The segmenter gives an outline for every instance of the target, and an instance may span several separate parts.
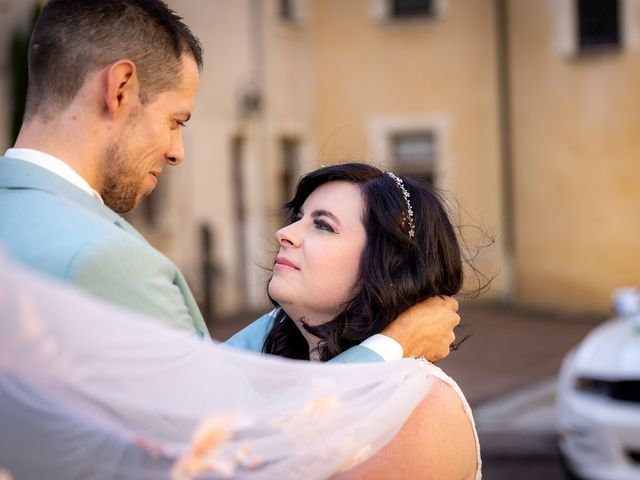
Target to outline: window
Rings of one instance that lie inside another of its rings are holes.
[[[447,9],[448,0],[369,0],[370,9],[372,17],[380,24],[386,24],[403,23],[407,20],[409,24],[416,19],[420,24],[443,18]]]
[[[293,195],[298,175],[298,171],[300,160],[300,143],[298,139],[290,137],[283,137],[280,143],[281,159],[280,192],[281,204],[283,204],[291,199]],[[287,219],[284,220],[286,224]]]
[[[407,132],[395,133],[391,135],[391,144],[393,159],[397,172],[402,175],[408,175],[426,184],[433,185],[436,180],[435,176],[436,152],[435,136],[433,132],[427,131],[420,132]]]
[[[236,255],[236,262],[238,279],[237,284],[237,288],[241,295],[244,303],[246,304],[248,283],[247,276],[247,266],[248,246],[247,235],[245,230],[246,222],[245,185],[244,177],[246,141],[244,137],[240,136],[234,136],[231,141],[231,162],[232,166],[231,170],[232,176],[234,210],[235,222],[234,228],[237,248]]]
[[[451,189],[450,181],[456,168],[449,150],[451,143],[451,120],[448,116],[435,114],[422,116],[383,116],[370,118],[367,127],[369,133],[370,151],[370,157],[377,164],[398,174],[410,176],[426,184],[430,184],[442,189]]]
[[[297,18],[295,4],[295,0],[279,0],[278,14],[280,19],[285,22],[294,22]]]
[[[607,47],[619,47],[621,44],[621,35],[620,4],[619,0],[577,0],[576,11],[578,43],[578,47],[580,51],[585,51]]]
[[[308,0],[278,0],[276,4],[276,14],[282,24],[293,26],[302,26],[308,18],[309,10]]]
[[[431,17],[435,15],[434,0],[390,0],[389,11],[392,18],[397,19],[401,19],[419,17]]]

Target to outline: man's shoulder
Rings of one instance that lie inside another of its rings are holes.
[[[125,230],[114,221],[63,196],[40,190],[14,191],[11,195],[0,195],[0,209],[3,213],[3,220],[0,225],[0,243],[9,255],[26,264],[64,278],[68,275],[71,264],[83,258],[95,257],[106,252],[120,252],[123,257],[134,255],[160,255],[142,238]]]
[[[0,206],[9,208],[16,216],[39,217],[39,222],[48,220],[54,221],[66,219],[68,223],[75,223],[82,220],[89,221],[98,221],[102,218],[112,223],[118,221],[119,217],[116,213],[92,197],[76,185],[49,170],[25,161],[2,157],[0,161]]]
[[[23,190],[11,195],[0,195],[0,206],[7,214],[3,220],[8,223],[12,223],[15,228],[24,229],[28,228],[35,234],[41,235],[50,232],[50,234],[87,239],[97,237],[127,235],[112,219],[106,217],[87,207],[62,196],[53,193],[40,190]]]

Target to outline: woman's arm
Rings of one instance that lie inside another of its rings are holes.
[[[460,398],[450,386],[440,380],[434,379],[434,383],[428,395],[414,411],[396,436],[380,451],[367,461],[348,471],[332,478],[341,480],[352,479],[382,480],[392,478],[442,480],[474,480],[478,468],[475,438],[472,425],[462,405]]]

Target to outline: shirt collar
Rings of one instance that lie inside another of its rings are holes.
[[[11,148],[6,151],[5,156],[34,164],[55,174],[82,190],[104,205],[104,202],[100,194],[89,185],[89,183],[66,163],[58,158],[43,152],[37,150],[26,148]]]

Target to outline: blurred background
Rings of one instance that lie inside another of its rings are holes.
[[[129,220],[183,270],[216,337],[224,338],[269,306],[264,290],[275,248],[273,233],[283,222],[279,207],[288,199],[300,175],[319,166],[349,160],[364,161],[424,180],[449,193],[465,239],[476,256],[473,264],[492,281],[487,293],[462,305],[466,330],[474,336],[442,365],[459,381],[479,415],[478,426],[487,443],[485,478],[562,478],[555,449],[553,415],[555,376],[564,355],[593,327],[610,315],[610,294],[616,287],[640,284],[640,270],[634,261],[640,242],[640,129],[640,0],[170,0],[169,5],[184,18],[205,47],[205,64],[193,118],[184,132],[186,160],[179,168],[166,170],[156,191],[129,215]],[[39,6],[31,0],[0,0],[0,95],[4,112],[0,117],[0,149],[11,146],[20,120],[26,82],[25,59],[28,36]],[[531,422],[509,427],[504,401],[517,393],[534,403]]]

